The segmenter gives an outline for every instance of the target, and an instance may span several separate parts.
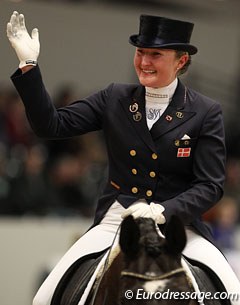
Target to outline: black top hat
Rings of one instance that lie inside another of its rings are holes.
[[[189,44],[194,25],[193,23],[176,20],[163,17],[154,16],[146,15],[140,15],[140,21],[139,34],[137,34],[130,36],[129,41],[131,44],[137,47],[148,48],[161,48],[178,50],[187,52],[191,55],[197,53],[197,49],[194,45]]]

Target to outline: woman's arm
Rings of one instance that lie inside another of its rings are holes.
[[[111,93],[112,85],[107,88],[96,93],[82,100],[76,101],[68,106],[56,109],[44,85],[40,71],[39,66],[36,66],[29,71],[23,74],[21,70],[19,69],[13,74],[11,78],[24,104],[27,117],[32,128],[38,136],[46,138],[63,138],[70,137],[101,129],[102,127],[105,111],[106,103]]]
[[[37,29],[33,29],[31,36],[29,35],[25,26],[24,16],[15,11],[11,17],[10,21],[7,25],[7,35],[11,44],[15,50],[20,62],[18,69],[11,78],[17,90],[20,95],[25,106],[27,116],[31,126],[37,135],[48,138],[60,138],[69,137],[85,133],[91,131],[101,129],[102,125],[102,119],[108,90],[104,90],[84,100],[76,102],[69,106],[56,110],[43,83],[39,67],[37,65],[37,60],[40,50],[39,35]]]

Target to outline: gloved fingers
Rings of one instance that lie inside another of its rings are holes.
[[[156,223],[159,224],[163,224],[167,221],[166,220],[163,214],[161,214],[157,216],[155,220]]]
[[[132,212],[132,215],[135,219],[140,217],[145,218],[147,218],[152,217],[151,212],[149,210],[148,205],[146,209],[137,209]]]
[[[39,32],[37,28],[34,28],[32,31],[31,36],[33,40],[38,41],[39,41]]]
[[[14,36],[16,36],[20,28],[19,17],[19,13],[15,11],[12,15],[10,21],[10,22],[12,25],[12,31]]]
[[[17,34],[19,27],[18,18],[18,14],[15,10],[11,16],[10,20],[7,24],[7,36],[10,40],[17,36]]]
[[[147,217],[147,215],[146,211],[141,211],[137,210],[133,212],[132,215],[135,219],[141,217]]]
[[[131,215],[138,210],[138,208],[139,204],[137,203],[138,204],[134,204],[129,207],[123,212],[121,216],[123,219],[130,215]]]
[[[25,19],[23,14],[20,14],[18,20],[19,18],[19,26],[21,30],[26,31],[25,20]]]
[[[162,205],[154,203],[155,202],[151,202],[150,205],[150,212],[151,210],[152,217],[155,221],[156,223],[160,224],[164,224],[166,221],[164,216],[163,213],[165,209]]]
[[[14,28],[14,26],[17,26],[18,20],[17,21],[18,12],[16,11],[14,11],[10,18],[10,22]]]
[[[7,37],[10,38],[14,36],[13,27],[15,26],[16,22],[16,12],[13,12],[13,13],[10,18],[10,20],[7,24]]]
[[[12,25],[9,21],[9,23],[7,23],[7,36],[10,40],[13,36]]]
[[[150,204],[150,208],[153,215],[157,215],[163,213],[165,209],[162,205],[154,203],[155,202],[151,202]]]
[[[123,219],[130,215],[132,215],[134,218],[143,217],[142,215],[144,214],[144,215],[146,214],[144,210],[143,212],[143,209],[139,209],[139,205],[138,204],[134,204],[128,208],[123,212],[121,216]]]
[[[130,215],[132,214],[132,212],[131,208],[127,208],[121,215],[121,218],[124,219]]]
[[[26,32],[27,34],[27,30],[25,24],[25,18],[23,14],[20,14],[16,11],[15,10],[11,16],[10,21],[7,26],[9,31],[10,32],[6,32],[12,36],[17,36],[17,35],[20,31],[22,32]],[[10,23],[11,25],[11,26],[9,25]]]
[[[126,218],[127,216],[131,215],[135,218],[142,217],[149,217],[153,219],[158,223],[160,224],[165,223],[165,218],[163,214],[162,214],[165,209],[162,205],[151,202],[149,206],[147,203],[139,202],[137,202],[124,211],[121,216],[122,218]]]

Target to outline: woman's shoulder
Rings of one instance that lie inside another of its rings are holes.
[[[208,96],[201,93],[200,92],[190,88],[188,88],[188,94],[190,102],[193,105],[198,105],[203,108],[203,107],[210,108],[214,106],[215,105],[221,106],[220,102]]]

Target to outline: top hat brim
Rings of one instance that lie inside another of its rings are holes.
[[[155,39],[151,40],[141,39],[141,35],[132,35],[131,37],[130,35],[129,42],[134,46],[144,48],[156,48],[171,49],[175,50],[188,52],[191,55],[193,55],[197,53],[198,49],[194,46],[188,43],[184,43],[174,42],[169,43],[163,40],[159,39]]]

